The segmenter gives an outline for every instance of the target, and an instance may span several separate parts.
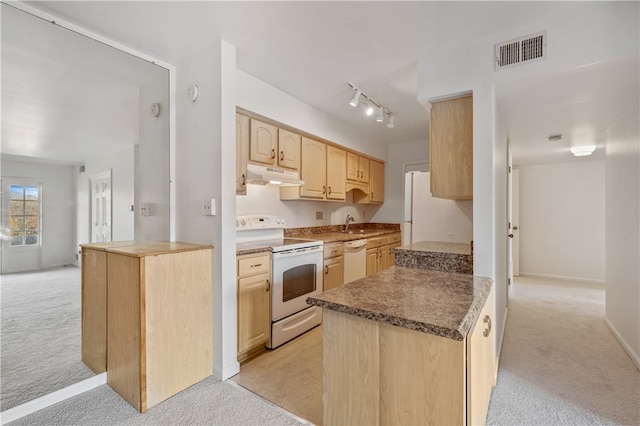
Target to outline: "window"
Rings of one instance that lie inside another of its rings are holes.
[[[10,246],[21,246],[38,245],[40,237],[40,187],[34,186],[10,185],[10,215],[9,220],[11,241]]]

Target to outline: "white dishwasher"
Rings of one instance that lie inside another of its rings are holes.
[[[367,239],[360,239],[358,240],[348,241],[343,243],[343,263],[344,267],[343,271],[344,275],[344,284],[366,277],[366,249]]]

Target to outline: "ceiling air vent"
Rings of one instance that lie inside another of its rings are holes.
[[[523,63],[546,58],[547,46],[547,35],[545,30],[544,32],[522,37],[495,45],[495,56],[496,70],[515,66]]]

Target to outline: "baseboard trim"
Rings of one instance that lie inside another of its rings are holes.
[[[505,332],[507,318],[508,312],[508,307],[505,307],[505,313],[502,322],[502,332],[499,338],[499,344],[497,345],[498,351],[495,358],[494,363],[494,384],[497,384],[497,379],[498,375],[499,365]]]
[[[33,400],[4,411],[0,413],[0,425],[3,425],[33,413],[42,409],[58,403],[107,383],[106,373],[102,373],[95,376]]]
[[[614,336],[634,363],[637,369],[640,370],[640,358],[639,354],[635,353],[634,351],[606,316],[605,317],[605,322]]]
[[[226,366],[221,370],[217,368],[213,367],[213,375],[216,379],[224,381],[234,376],[240,372],[240,363],[236,362],[231,365]]]
[[[525,277],[536,278],[551,279],[563,281],[570,281],[583,283],[587,283],[597,285],[604,287],[606,282],[603,280],[597,280],[578,277],[563,276],[547,274],[543,274],[526,272],[520,272],[519,276]]]

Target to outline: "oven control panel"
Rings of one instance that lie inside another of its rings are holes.
[[[284,229],[286,226],[284,217],[273,215],[242,215],[236,217],[236,231],[267,229]]]

